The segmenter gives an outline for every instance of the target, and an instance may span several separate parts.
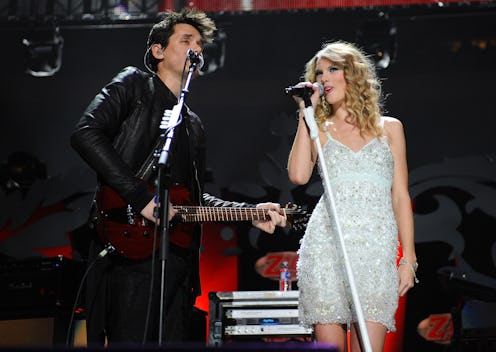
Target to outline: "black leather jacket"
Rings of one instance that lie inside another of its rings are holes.
[[[137,211],[141,211],[154,196],[149,190],[152,174],[149,167],[153,164],[153,153],[157,148],[157,142],[161,141],[159,126],[165,109],[172,109],[178,100],[158,77],[144,72],[134,67],[126,67],[117,75],[97,94],[84,113],[71,137],[71,143],[73,147],[97,174],[99,181],[110,186],[128,203]],[[198,116],[185,106],[182,114],[188,117],[183,120],[186,125],[189,142],[190,159],[193,163],[193,168],[186,159],[182,161],[183,165],[174,165],[174,167],[183,167],[189,170],[193,186],[190,192],[197,204],[209,206],[252,207],[253,204],[225,201],[203,192],[205,168],[206,143],[203,125]],[[158,97],[158,92],[165,92],[166,97]]]
[[[71,143],[73,147],[97,174],[99,181],[110,186],[137,211],[141,211],[154,196],[148,189],[151,174],[145,166],[151,166],[150,157],[156,148],[160,133],[159,126],[165,109],[172,109],[177,102],[176,98],[159,78],[133,67],[126,67],[107,84],[96,96],[86,109],[71,137]],[[189,116],[186,120],[190,146],[191,159],[195,166],[191,171],[191,178],[196,184],[194,192],[195,200],[199,203],[204,182],[203,177],[205,169],[205,136],[203,126],[198,116],[185,107]],[[164,91],[164,87],[169,97],[155,98],[156,90]],[[182,168],[190,165],[181,165]]]

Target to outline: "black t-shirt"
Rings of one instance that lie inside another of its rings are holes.
[[[183,186],[190,190],[194,189],[192,187],[191,173],[192,163],[190,156],[189,144],[189,137],[187,131],[188,117],[183,115],[183,120],[181,124],[175,128],[171,156],[171,178],[172,182]]]
[[[180,124],[174,128],[173,138],[170,150],[169,163],[172,184],[178,184],[186,188],[191,191],[195,189],[193,181],[191,178],[193,165],[191,158],[188,128],[189,124],[189,117],[187,114],[187,109],[183,106],[182,118]],[[161,102],[157,105],[170,110],[177,104],[177,99],[171,91],[155,76],[156,84],[156,98]]]

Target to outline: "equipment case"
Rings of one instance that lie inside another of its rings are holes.
[[[226,342],[241,340],[247,340],[295,338],[311,342],[313,334],[313,329],[300,325],[298,321],[298,305],[299,291],[233,291],[231,292],[209,292],[210,301],[209,314],[209,345],[218,346]]]

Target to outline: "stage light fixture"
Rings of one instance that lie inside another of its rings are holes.
[[[59,28],[55,26],[55,28],[34,30],[21,41],[25,48],[25,55],[26,73],[35,77],[45,77],[54,75],[55,73],[59,71],[62,63],[62,52],[64,40],[60,33]]]

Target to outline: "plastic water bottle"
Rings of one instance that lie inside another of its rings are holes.
[[[287,261],[283,261],[280,269],[279,286],[279,290],[282,291],[287,291],[291,290],[292,285],[291,282],[291,274],[289,270],[288,263]]]

